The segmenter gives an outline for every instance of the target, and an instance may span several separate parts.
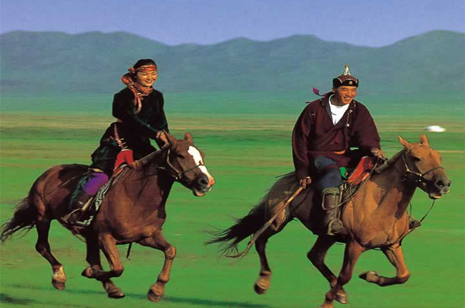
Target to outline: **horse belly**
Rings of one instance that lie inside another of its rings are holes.
[[[130,205],[131,203],[124,204],[120,202],[119,203],[111,202],[110,198],[102,204],[99,212],[96,216],[93,223],[94,227],[98,233],[110,233],[117,242],[119,244],[137,242],[145,238],[151,237],[158,232],[160,232],[165,221],[165,218],[158,218],[156,212],[151,215],[145,214],[133,209],[127,212],[127,205]]]

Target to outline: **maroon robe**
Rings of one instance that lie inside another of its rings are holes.
[[[376,126],[367,108],[357,101],[353,100],[339,122],[335,125],[333,124],[329,110],[329,98],[333,93],[331,92],[326,94],[323,98],[311,102],[303,111],[296,123],[293,132],[292,139],[293,159],[298,179],[316,175],[312,162],[315,157],[320,156],[325,156],[334,160],[339,167],[346,167],[350,166],[363,155],[369,155],[371,147],[380,149],[380,138],[378,134]],[[362,151],[351,151],[351,148],[357,148]],[[336,151],[347,151],[343,154],[337,154]]]

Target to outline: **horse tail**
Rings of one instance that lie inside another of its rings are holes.
[[[25,230],[23,236],[34,227],[35,227],[36,223],[37,211],[36,207],[31,204],[28,197],[26,197],[16,206],[16,210],[12,218],[8,221],[3,224],[0,228],[0,241],[3,242],[10,237],[16,232],[21,230]]]
[[[227,255],[233,252],[237,253],[238,249],[237,247],[240,242],[260,229],[266,221],[265,215],[267,210],[265,200],[256,205],[244,218],[236,219],[236,223],[232,226],[222,231],[214,232],[210,233],[215,237],[205,243],[208,244],[220,243],[220,254]]]

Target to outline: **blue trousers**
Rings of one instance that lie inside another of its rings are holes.
[[[338,186],[342,184],[342,176],[338,167],[335,161],[327,157],[323,156],[319,156],[314,159],[313,163],[318,175],[316,179],[315,185],[318,190],[322,190],[329,187],[334,187]]]

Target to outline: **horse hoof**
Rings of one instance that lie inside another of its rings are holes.
[[[57,280],[52,280],[52,284],[55,289],[60,290],[60,291],[65,289],[65,282],[55,281]]]
[[[254,287],[254,291],[258,294],[260,295],[265,294],[268,289],[270,288],[270,284],[271,272],[265,271],[264,271],[260,273],[259,277],[255,283]]]
[[[64,290],[65,288],[66,276],[64,272],[63,266],[60,266],[56,268],[53,268],[52,283],[53,286],[58,290]]]
[[[362,273],[359,277],[362,279],[366,280],[367,282],[376,283],[379,279],[379,277],[377,273],[373,271],[367,271],[369,272]]]
[[[86,270],[85,268],[81,274],[83,276],[88,278],[92,278],[92,273],[93,271],[91,267],[87,267]]]
[[[347,294],[346,292],[338,292],[336,295],[336,301],[337,301],[342,304],[346,304],[348,303],[348,299]]]
[[[149,300],[153,302],[157,302],[161,301],[161,300],[163,296],[164,295],[157,295],[151,290],[150,289],[147,295],[148,299]]]
[[[254,286],[254,290],[258,295],[262,295],[266,293],[267,289],[259,286],[260,285],[256,284]]]
[[[108,297],[116,299],[123,298],[125,297],[124,293],[118,288],[114,288],[113,290],[108,291]]]

